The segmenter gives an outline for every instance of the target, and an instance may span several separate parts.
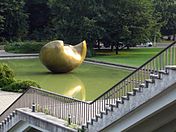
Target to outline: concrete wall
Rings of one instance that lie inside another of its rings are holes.
[[[176,131],[176,101],[172,103],[160,110],[151,115],[144,120],[133,126],[126,130],[128,132],[151,132],[149,131],[161,132],[162,129],[162,132],[172,132]]]
[[[76,132],[77,130],[72,128],[67,125],[68,124],[67,121],[62,120],[52,116],[44,114],[45,113],[37,112],[31,112],[31,109],[27,108],[19,108],[21,109],[17,109],[15,115],[4,124],[1,126],[0,131],[1,132],[6,132],[10,130],[12,132],[24,131],[26,128],[30,126],[39,130],[42,130],[44,132]]]

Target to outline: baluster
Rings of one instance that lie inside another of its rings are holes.
[[[175,61],[176,62],[175,58],[176,60],[175,54],[176,56],[175,49],[175,45],[174,43],[173,50],[173,65],[176,65]]]
[[[138,87],[140,84],[140,71],[141,70],[137,71],[137,77]]]
[[[135,88],[139,87],[138,86],[138,75],[137,77],[138,73],[139,72],[135,73],[135,81],[136,85],[135,83]]]
[[[153,64],[153,73],[155,73],[155,65],[154,60],[152,60]]]
[[[166,50],[166,65],[168,65],[168,50]]]
[[[160,54],[159,59],[159,70],[163,69],[162,68],[162,54]]]
[[[149,63],[149,68],[150,74],[153,74],[152,61]]]
[[[170,48],[170,65],[172,65],[172,45]]]

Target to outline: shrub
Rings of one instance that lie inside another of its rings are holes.
[[[0,45],[5,45],[9,43],[4,37],[0,37]]]
[[[10,84],[14,82],[15,81],[14,77],[14,73],[12,69],[6,64],[2,63],[1,65],[0,63],[0,88]]]
[[[11,84],[11,83],[15,82],[15,79],[13,78],[9,78],[5,77],[1,79],[0,80],[0,88],[4,87]]]
[[[0,63],[0,86],[1,90],[15,92],[22,92],[31,86],[40,87],[36,82],[32,81],[24,81],[18,80],[16,81],[14,77],[15,77],[14,74],[13,70],[6,64],[2,63],[1,65]]]
[[[1,65],[0,63],[0,79],[5,78],[14,78],[14,73],[12,69],[6,64],[2,63]]]
[[[39,42],[31,41],[28,41],[24,42],[13,42],[8,44],[4,46],[4,50],[7,52],[20,53],[39,53],[40,50],[43,45],[47,43],[45,42]]]
[[[38,87],[39,88],[40,87],[36,82],[32,81],[24,81],[18,80],[14,82],[9,85],[6,85],[4,88],[3,86],[1,90],[13,92],[23,92],[24,91],[31,86]]]

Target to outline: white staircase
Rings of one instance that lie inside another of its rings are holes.
[[[135,111],[135,109],[146,103],[151,100],[156,96],[163,92],[163,91],[167,89],[171,86],[176,83],[176,66],[174,65],[171,66],[165,66],[167,67],[163,70],[159,71],[159,74],[151,74],[149,79],[146,79],[146,81],[144,84],[140,84],[139,87],[135,88],[134,88],[132,92],[128,92],[127,96],[123,96],[117,100],[115,104],[109,104],[109,107],[106,108],[105,111],[99,112],[101,113],[95,116],[97,117],[93,119],[89,122],[84,126],[86,131],[94,132],[103,130],[104,129],[113,123],[124,119],[121,118],[129,113]],[[143,119],[147,116],[150,116],[146,114],[147,115],[144,115],[140,118],[138,120],[134,121],[123,127],[116,129],[118,132],[123,131],[129,127],[133,125],[137,122]],[[156,111],[151,111],[154,112]]]

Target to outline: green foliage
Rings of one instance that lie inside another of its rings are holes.
[[[14,82],[15,81],[14,77],[14,73],[12,69],[7,65],[3,63],[1,64],[0,65],[0,88],[1,88]]]
[[[118,1],[113,0],[106,2],[103,3],[104,7],[104,12],[102,15],[104,19],[105,17],[103,24],[100,20],[100,24],[105,27],[106,31],[106,35],[108,35],[110,40],[108,41],[110,41],[114,40],[118,42],[122,42],[126,44],[134,45],[146,41],[146,39],[150,39],[151,34],[151,30],[155,24],[156,23],[154,18],[153,18],[152,14],[154,10],[150,1],[142,0],[120,0]],[[110,23],[108,22],[111,21]]]
[[[176,17],[176,6],[175,0],[151,0],[153,1],[145,0],[108,0],[110,1],[102,0],[35,0],[1,0],[0,7],[0,39],[13,40],[17,40],[24,39],[40,41],[46,40],[61,39],[68,43],[75,44],[83,40],[87,41],[90,55],[93,51],[93,45],[95,44],[96,40],[100,40],[104,43],[111,45],[117,45],[122,42],[128,45],[135,45],[147,41],[151,41],[160,36],[160,28],[163,35],[176,33],[176,25],[175,21]]]
[[[18,80],[14,82],[9,85],[7,85],[1,88],[3,89],[0,90],[15,92],[23,92],[24,91],[31,86],[38,87],[39,88],[40,87],[36,82],[32,81],[24,81]]]
[[[96,19],[95,21],[94,16],[96,16],[95,7],[95,1],[93,0],[88,0],[90,1],[84,0],[81,1],[75,0],[70,1],[66,0],[62,0],[58,1],[54,0],[55,1],[51,1],[48,3],[51,9],[51,16],[52,14],[51,20],[49,24],[49,30],[53,32],[53,37],[63,39],[65,42],[70,43],[77,43],[85,39],[89,42],[97,38],[98,34],[98,28],[96,24]]]
[[[32,81],[27,81],[15,80],[14,72],[13,71],[7,64],[2,63],[1,65],[0,63],[0,86],[1,90],[15,92],[22,92],[31,86],[40,87],[36,82]]]
[[[38,103],[36,106],[36,111],[38,112],[42,112],[42,108]]]
[[[0,63],[0,79],[7,78],[14,78],[14,73],[12,69],[6,64],[2,63],[1,65]]]
[[[164,35],[172,35],[176,34],[176,4],[175,0],[155,0],[153,1],[155,8],[155,12],[154,12],[155,17],[159,18],[158,19],[158,23],[159,23],[163,24],[161,26],[161,33]]]
[[[1,7],[0,10],[1,14],[0,17],[1,29],[0,36],[6,38],[8,40],[19,40],[25,37],[27,33],[28,25],[27,21],[28,15],[29,14],[25,13],[24,8],[25,0],[1,0],[0,7]]]
[[[25,41],[27,42],[16,42],[10,43],[4,46],[5,51],[9,52],[20,53],[39,53],[39,52],[41,48],[45,43],[43,42]]]
[[[122,42],[128,45],[134,45],[153,39],[153,31],[157,24],[157,19],[153,17],[154,8],[151,1],[143,0],[109,0],[108,2],[104,0],[88,0],[90,1],[84,0],[80,1],[76,0],[64,0],[56,1],[58,0],[53,0],[48,2],[51,9],[51,16],[47,30],[52,34],[53,38],[58,38],[63,40],[69,43],[76,43],[84,39],[86,39],[88,43],[89,53],[94,51],[92,49],[96,40],[100,40],[104,43],[106,43],[109,45],[120,44],[117,42]]]
[[[10,78],[4,77],[5,78],[1,78],[0,81],[0,88],[4,87],[5,86],[9,85],[14,82],[15,82],[15,79],[14,78]]]
[[[50,109],[45,108],[43,112],[48,115],[50,113],[49,110]]]
[[[0,15],[0,34],[4,29],[4,17]]]
[[[47,27],[49,20],[50,13],[50,9],[47,4],[47,1],[49,0],[26,0],[25,8],[27,13],[30,14],[29,17],[28,22],[29,20],[29,27],[28,38],[34,40],[40,41],[42,40],[46,40],[49,35],[46,31],[45,33],[45,28]]]

